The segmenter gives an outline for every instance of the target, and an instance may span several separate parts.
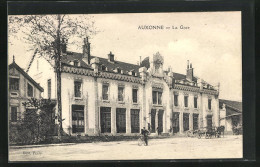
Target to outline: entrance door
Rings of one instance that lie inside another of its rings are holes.
[[[180,132],[179,131],[179,112],[173,112],[172,121],[173,134],[174,133]]]
[[[116,111],[116,123],[117,133],[126,133],[126,109],[124,108],[117,108]]]
[[[183,113],[183,127],[184,131],[185,131],[189,130],[189,113]]]
[[[163,110],[159,110],[158,115],[158,131],[159,133],[163,132],[163,115],[164,111]]]
[[[156,111],[157,110],[153,109],[151,111],[151,133],[155,133],[155,121]]]
[[[139,111],[139,109],[131,109],[131,133],[139,133],[140,131],[139,114],[140,109]]]
[[[101,133],[111,133],[111,108],[109,107],[102,107],[100,108],[101,124]]]

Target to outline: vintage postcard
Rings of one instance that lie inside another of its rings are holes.
[[[228,12],[188,12],[144,13],[90,14],[28,15],[8,15],[8,80],[9,89],[8,94],[9,150],[9,161],[63,161],[86,160],[149,160],[172,159],[216,159],[243,158],[242,95],[242,62],[241,11]]]

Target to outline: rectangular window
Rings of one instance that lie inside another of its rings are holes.
[[[162,92],[158,92],[158,104],[162,104]]]
[[[193,114],[193,130],[197,130],[198,128],[198,121],[199,115],[197,114]]]
[[[211,101],[213,100],[209,99],[208,100],[208,109],[211,110]]]
[[[132,98],[133,102],[133,103],[137,103],[137,99],[138,101],[137,97],[138,98],[137,92],[138,94],[138,89],[132,89],[132,96],[133,100]]]
[[[154,91],[152,92],[153,104],[157,104],[161,105],[162,103],[162,91]]]
[[[183,113],[183,130],[185,131],[189,130],[189,113]]]
[[[140,133],[140,129],[139,116],[139,110],[137,109],[131,109],[131,133]]]
[[[72,133],[76,133],[80,132],[83,133],[84,131],[84,106],[82,105],[72,105]]]
[[[174,95],[174,106],[178,106],[178,95]]]
[[[194,97],[194,108],[197,108],[197,97]]]
[[[124,87],[123,86],[119,86],[118,89],[118,101],[124,101]]]
[[[184,106],[187,107],[188,107],[188,96],[184,96]]]
[[[47,83],[48,89],[48,97],[50,100],[51,96],[51,79],[48,79]]]
[[[11,122],[17,122],[17,107],[11,107]]]
[[[33,97],[33,86],[31,84],[27,83],[27,96],[29,97]]]
[[[157,92],[155,91],[152,92],[153,104],[157,104]]]
[[[12,91],[18,91],[19,89],[19,78],[10,78],[9,81],[9,89]]]
[[[116,123],[117,133],[126,133],[126,109],[124,108],[116,108]]]
[[[74,81],[74,91],[75,97],[81,97],[81,90],[82,82],[80,81]]]
[[[102,96],[103,100],[108,100],[108,93],[109,85],[107,84],[103,84],[102,89]]]
[[[212,115],[207,115],[207,127],[208,129],[212,129]]]
[[[101,133],[111,133],[111,108],[109,107],[100,107],[100,112],[101,128]]]

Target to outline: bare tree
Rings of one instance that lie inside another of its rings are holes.
[[[71,15],[36,15],[14,16],[10,16],[9,19],[8,30],[9,36],[13,36],[18,38],[18,32],[20,37],[22,32],[24,40],[34,49],[36,55],[36,52],[49,60],[53,60],[54,64],[55,71],[57,75],[57,109],[59,126],[58,131],[58,135],[60,139],[62,132],[62,119],[61,96],[61,60],[63,55],[62,50],[62,46],[67,39],[77,37],[81,38],[94,35],[98,32],[94,26],[94,22],[92,18],[86,15],[75,16]],[[74,40],[72,44],[79,46]]]

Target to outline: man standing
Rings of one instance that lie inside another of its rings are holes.
[[[143,130],[142,128],[141,133],[144,137],[144,140],[147,147],[148,145],[148,137],[149,131],[145,129],[145,127],[143,127]]]

